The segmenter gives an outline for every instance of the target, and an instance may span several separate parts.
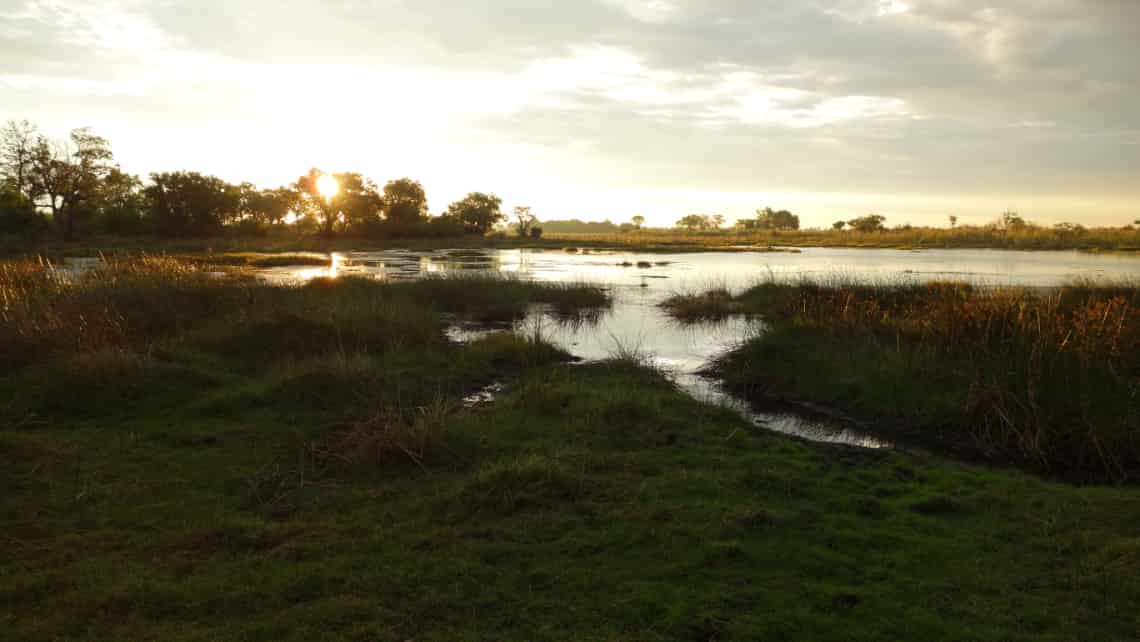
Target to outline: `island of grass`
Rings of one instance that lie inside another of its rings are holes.
[[[238,269],[220,277],[195,263],[155,258],[107,263],[76,279],[35,262],[0,262],[0,486],[0,534],[0,620],[6,638],[22,640],[747,640],[1132,640],[1140,623],[1140,498],[1133,488],[1060,484],[1025,472],[968,465],[933,456],[817,446],[761,431],[729,411],[682,395],[662,373],[628,358],[575,366],[540,337],[497,333],[464,345],[446,340],[446,326],[460,320],[514,319],[536,302],[583,313],[607,302],[597,288],[464,279],[390,283],[359,279],[319,280],[303,286],[269,285]],[[464,403],[470,393],[495,380],[506,387],[491,405]]]
[[[763,317],[766,329],[716,362],[709,371],[732,389],[759,402],[805,401],[826,403],[873,421],[873,425],[895,437],[1001,461],[1010,461],[1066,476],[1133,481],[1140,470],[1140,287],[1133,283],[1075,284],[1055,289],[981,288],[962,283],[871,283],[804,280],[784,283],[768,280],[736,296],[722,289],[675,295],[661,304],[668,313],[682,322],[704,321],[741,313]]]

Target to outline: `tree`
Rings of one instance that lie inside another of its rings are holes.
[[[343,222],[345,226],[367,235],[383,220],[384,197],[375,183],[361,174],[353,172],[333,174],[339,186],[337,193],[330,201],[338,222]],[[399,213],[394,221],[401,223],[409,222],[414,223],[419,220],[417,213],[413,215],[408,202],[395,203]],[[406,215],[412,217],[408,219],[401,218]]]
[[[513,213],[517,220],[517,230],[520,237],[528,237],[538,221],[537,217],[533,214],[530,206],[521,206],[513,208]]]
[[[716,230],[723,226],[725,220],[723,215],[718,214],[710,217],[709,220],[709,229]]]
[[[241,207],[240,190],[217,177],[193,172],[151,173],[151,184],[143,190],[150,204],[150,214],[155,229],[161,234],[167,236],[201,236],[220,233],[225,221],[237,217]]]
[[[833,229],[839,231],[843,231],[847,225],[847,221],[842,221],[837,221],[832,225]]]
[[[786,210],[782,210],[776,211],[769,207],[762,210],[757,210],[755,219],[756,223],[755,227],[762,229],[783,230],[798,230],[800,226],[800,222],[797,216]]]
[[[691,231],[702,229],[705,224],[705,216],[697,214],[691,214],[683,217],[675,223],[675,227],[682,228]]]
[[[374,183],[358,173],[348,172],[328,175],[336,182],[336,194],[325,194],[321,192],[322,180],[326,173],[314,168],[296,181],[295,188],[300,195],[295,203],[299,216],[314,216],[318,221],[320,233],[325,236],[332,236],[339,227],[349,227],[365,233],[380,222],[384,200]]]
[[[296,202],[298,209],[298,216],[304,218],[312,218],[316,220],[320,231],[324,236],[331,236],[337,220],[336,213],[331,203],[332,197],[321,194],[319,184],[324,172],[316,168],[312,168],[294,182],[294,187],[299,196]]]
[[[428,204],[425,190],[420,183],[409,178],[403,178],[386,183],[383,189],[382,208],[385,216],[388,221],[404,223],[415,223],[426,219],[428,215]]]
[[[950,215],[949,218],[950,226],[951,228],[955,228],[957,224],[958,220],[958,217],[954,215]]]
[[[33,239],[39,235],[48,224],[37,211],[33,203],[22,193],[16,190],[15,184],[0,184],[0,234],[9,234],[26,238]]]
[[[288,188],[281,188],[257,190],[242,184],[242,212],[261,225],[278,225],[285,219],[293,208],[297,193]]]
[[[850,220],[848,224],[851,228],[859,232],[879,232],[884,230],[885,217],[877,214],[868,214],[868,215]]]
[[[1007,211],[1002,213],[997,225],[1000,229],[1008,231],[1022,229],[1029,225],[1016,211]]]
[[[691,231],[704,231],[714,229],[715,222],[718,217],[722,224],[724,219],[718,215],[716,217],[700,214],[690,214],[677,221],[676,226]]]
[[[638,215],[632,217],[631,222],[633,224],[634,228],[640,230],[645,222],[645,217]]]
[[[39,137],[35,125],[26,120],[21,121],[9,120],[0,134],[0,179],[16,193],[20,194],[30,201],[34,198],[31,188],[30,180],[33,158],[36,151]]]
[[[446,216],[453,217],[461,223],[467,232],[485,234],[495,225],[505,219],[505,215],[501,211],[502,199],[492,194],[475,192],[469,194],[463,199],[451,204],[448,208]]]
[[[1064,237],[1072,237],[1082,234],[1086,231],[1085,227],[1079,224],[1067,222],[1061,222],[1054,225],[1054,228],[1058,235]]]
[[[54,145],[42,136],[38,137],[30,165],[29,183],[34,200],[44,202],[51,211],[53,223],[62,230],[65,238],[70,239],[74,237],[80,219],[90,214],[101,182],[115,166],[108,142],[85,128],[71,131],[68,143]]]
[[[107,175],[100,184],[96,200],[95,215],[96,222],[106,233],[136,233],[142,230],[147,209],[147,201],[141,181],[138,176],[126,173],[115,167]]]

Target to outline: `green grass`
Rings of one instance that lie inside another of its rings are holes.
[[[712,370],[733,389],[757,400],[798,400],[828,403],[869,419],[892,436],[1066,475],[1131,479],[1140,472],[1140,328],[1140,289],[1134,284],[1075,284],[1052,292],[1013,288],[983,290],[956,283],[914,284],[803,281],[794,283],[765,282],[736,296],[717,290],[702,294],[680,294],[663,303],[663,308],[684,322],[735,314],[763,315],[768,328],[721,359]]]
[[[821,448],[754,431],[733,415],[686,398],[651,370],[605,365],[534,368],[490,409],[418,411],[420,426],[360,436],[359,427],[330,425],[294,395],[207,411],[195,404],[121,420],[0,433],[6,549],[0,583],[2,625],[14,639],[478,640],[714,639],[923,640],[1128,640],[1135,636],[1140,585],[1140,500],[1132,489],[1064,487],[1019,473],[964,466],[928,458]]]
[[[0,637],[22,640],[751,640],[1131,640],[1140,625],[1140,497],[1134,488],[1059,485],[1019,471],[969,466],[933,457],[817,446],[760,431],[730,411],[694,401],[633,353],[604,363],[574,365],[540,338],[498,332],[464,345],[444,340],[445,314],[481,315],[471,302],[449,312],[436,303],[452,284],[387,284],[349,279],[285,289],[237,278],[199,280],[195,268],[154,264],[114,267],[113,280],[61,284],[16,267],[4,283],[22,311],[4,323],[33,323],[56,308],[89,312],[102,300],[123,319],[122,335],[85,334],[74,344],[48,334],[31,360],[0,372]],[[494,403],[467,407],[462,396],[493,380],[508,383]],[[503,284],[504,297],[561,298],[564,294]],[[119,309],[148,299],[143,310]]]

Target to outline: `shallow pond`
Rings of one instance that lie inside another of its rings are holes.
[[[697,374],[708,361],[764,328],[761,321],[738,318],[722,322],[681,326],[662,313],[658,304],[673,293],[722,287],[737,291],[766,278],[789,279],[805,276],[884,280],[966,280],[985,285],[1058,286],[1075,279],[1107,280],[1140,277],[1140,257],[1072,252],[1024,252],[997,250],[905,250],[806,248],[797,253],[710,252],[669,254],[616,251],[468,250],[407,251],[393,250],[334,254],[331,268],[277,267],[261,270],[267,279],[297,282],[316,277],[354,274],[393,279],[410,279],[458,273],[500,273],[541,281],[597,283],[609,287],[615,303],[595,324],[561,324],[541,308],[535,308],[518,329],[539,330],[544,337],[584,360],[601,359],[622,351],[635,351],[669,371],[682,389],[699,398],[736,409],[759,426],[817,441],[835,442],[874,448],[890,446],[846,421],[818,413],[760,412],[721,390],[716,383]],[[452,335],[459,340],[486,331],[480,328],[455,328]]]

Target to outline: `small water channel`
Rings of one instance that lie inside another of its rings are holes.
[[[698,374],[710,360],[764,329],[762,320],[735,318],[715,323],[680,325],[665,315],[657,305],[672,293],[721,287],[737,291],[765,278],[789,279],[807,276],[894,280],[965,280],[984,285],[1058,286],[1075,279],[1108,280],[1140,276],[1140,257],[1069,252],[1023,252],[996,250],[926,250],[922,251],[806,248],[797,253],[713,252],[668,254],[615,251],[468,250],[409,251],[400,249],[335,254],[331,268],[282,266],[261,270],[265,278],[292,283],[317,277],[353,274],[386,279],[411,279],[459,273],[507,274],[538,281],[594,283],[608,287],[614,303],[595,323],[563,323],[539,306],[515,327],[521,331],[539,330],[543,337],[585,361],[603,359],[621,351],[635,351],[669,372],[680,388],[699,399],[733,408],[760,427],[815,441],[846,444],[868,448],[883,448],[891,445],[865,432],[852,422],[825,412],[794,411],[764,412],[722,390],[717,382]],[[486,332],[487,328],[453,327],[452,337],[461,340]]]

